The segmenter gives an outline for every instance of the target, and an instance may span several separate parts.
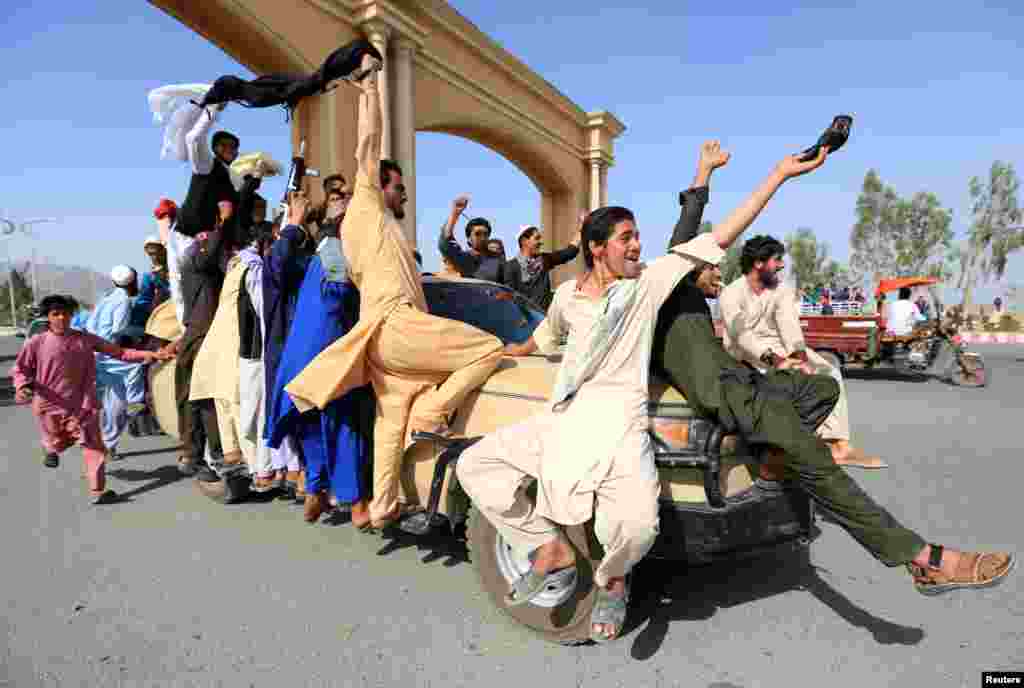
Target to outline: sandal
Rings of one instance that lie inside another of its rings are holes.
[[[180,473],[185,476],[191,476],[195,474],[197,469],[196,470],[195,462],[186,456],[179,456],[177,462],[177,468]]]
[[[549,584],[560,584],[577,573],[576,565],[553,570],[545,574],[538,573],[531,568],[528,572],[515,581],[510,591],[505,595],[505,605],[510,608],[521,606],[529,603],[545,590]]]
[[[57,468],[59,465],[59,455],[55,453],[44,453],[44,459],[43,463],[45,467],[52,468]]]
[[[943,546],[932,544],[927,567],[921,567],[911,563],[906,566],[913,579],[915,589],[920,593],[927,596],[933,596],[959,589],[992,587],[1002,583],[1017,562],[1013,554],[1002,552],[981,552],[962,553],[954,576],[948,576],[940,570]]]
[[[627,614],[629,593],[628,583],[624,592],[621,596],[612,595],[603,588],[598,588],[596,601],[591,616],[591,628],[590,637],[593,642],[601,644],[617,639],[623,629]],[[597,624],[615,627],[615,633],[609,637],[601,633],[595,632],[593,628]]]
[[[251,489],[253,492],[262,493],[270,492],[278,487],[278,483],[273,475],[266,477],[257,476],[253,479]]]

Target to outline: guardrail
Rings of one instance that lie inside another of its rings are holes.
[[[863,303],[855,301],[840,301],[836,302],[832,302],[833,315],[838,316],[856,316],[863,315]],[[810,303],[802,302],[800,305],[800,316],[817,315],[821,315],[822,305],[819,303]]]

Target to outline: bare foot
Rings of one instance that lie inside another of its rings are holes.
[[[848,441],[842,440],[829,441],[828,444],[834,460],[837,465],[874,469],[887,468],[888,464],[878,456],[869,456],[862,450],[851,445]]]
[[[592,635],[600,636],[608,640],[614,639],[621,632],[622,628],[610,623],[596,623],[592,625]],[[624,597],[626,590],[624,577],[610,579],[604,590],[612,597]]]
[[[572,547],[560,537],[556,537],[555,539],[538,548],[535,552],[532,568],[535,572],[541,575],[546,575],[552,571],[570,567],[575,564],[575,553]]]

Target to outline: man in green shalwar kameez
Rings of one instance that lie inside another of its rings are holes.
[[[829,448],[814,432],[835,406],[840,391],[837,383],[827,375],[807,375],[790,369],[786,363],[764,375],[732,358],[716,337],[706,298],[716,298],[721,290],[720,266],[708,264],[687,274],[660,309],[652,353],[653,368],[684,395],[698,414],[718,420],[728,432],[740,434],[748,445],[772,455],[772,449],[784,451],[782,478],[793,480],[845,530],[886,566],[907,565],[919,593],[936,594],[959,588],[988,587],[1002,582],[1016,561],[1009,553],[969,553],[927,544],[918,534],[902,526],[891,514],[875,502],[833,459]],[[683,211],[669,243],[669,247],[691,240],[697,233],[708,191],[696,185],[682,196]]]

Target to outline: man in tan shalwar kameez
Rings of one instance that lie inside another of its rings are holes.
[[[510,606],[529,604],[553,576],[561,576],[574,568],[575,556],[570,544],[559,535],[559,525],[576,525],[594,518],[594,532],[606,553],[593,575],[598,591],[592,617],[591,639],[600,643],[617,637],[625,620],[627,591],[624,577],[652,546],[658,533],[660,485],[648,433],[648,380],[655,326],[660,307],[688,273],[707,264],[717,265],[738,235],[752,222],[784,180],[807,172],[824,163],[825,148],[816,159],[802,164],[794,155],[779,163],[772,175],[722,224],[644,265],[640,261],[639,234],[631,211],[620,207],[599,208],[588,216],[581,233],[586,272],[580,279],[567,281],[558,288],[545,319],[525,344],[507,346],[508,354],[553,353],[564,336],[568,339],[547,411],[484,437],[460,456],[456,475],[473,503],[518,554],[530,554],[533,567],[514,584],[505,602]],[[530,499],[524,488],[535,480],[536,500]]]
[[[340,230],[343,248],[350,265],[350,276],[360,293],[360,318],[358,324],[346,335],[323,351],[285,388],[300,411],[324,407],[333,400],[366,383],[371,383],[377,398],[373,460],[373,495],[369,511],[369,525],[376,529],[393,522],[399,517],[398,490],[401,460],[411,431],[447,432],[448,420],[469,392],[482,385],[500,362],[503,347],[500,339],[460,322],[429,315],[412,243],[405,237],[398,221],[404,216],[405,189],[400,168],[393,162],[380,160],[382,122],[376,70],[358,82],[362,92],[359,102],[355,189]],[[363,67],[368,69],[373,58],[366,56]]]
[[[209,399],[214,401],[225,470],[246,465],[252,466],[256,459],[257,446],[244,432],[242,422],[240,380],[238,303],[247,266],[236,254],[229,260],[214,319],[195,359],[190,387],[190,401]]]
[[[724,325],[723,346],[734,358],[748,363],[762,372],[794,359],[798,360],[797,367],[807,373],[829,375],[839,383],[840,397],[832,412],[819,427],[817,433],[829,446],[837,464],[866,468],[883,468],[888,465],[877,456],[868,456],[861,450],[851,445],[847,397],[841,371],[814,350],[807,348],[800,323],[798,299],[791,288],[780,283],[778,275],[784,268],[785,246],[770,236],[754,236],[744,244],[741,260],[742,275],[724,289],[719,299],[719,308]]]

